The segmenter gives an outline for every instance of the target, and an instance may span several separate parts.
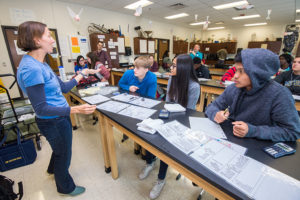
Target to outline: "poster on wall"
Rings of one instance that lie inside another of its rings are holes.
[[[90,51],[89,45],[87,37],[83,36],[69,36],[69,40],[70,46],[71,58],[76,60],[77,56],[81,55],[85,57],[88,52]]]

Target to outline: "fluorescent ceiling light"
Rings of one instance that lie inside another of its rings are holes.
[[[206,21],[202,21],[204,22],[199,22],[191,23],[190,25],[194,26],[197,25],[202,25],[206,23]],[[209,21],[208,23],[210,23]]]
[[[224,29],[226,27],[212,27],[210,28],[206,29],[208,30],[213,30]]]
[[[230,8],[244,5],[248,4],[248,2],[244,0],[242,1],[235,2],[224,4],[222,4],[217,6],[213,6],[214,9],[218,9],[217,10]]]
[[[256,15],[251,15],[241,16],[231,18],[234,20],[242,20],[243,19],[256,18],[261,16],[258,14],[254,14]]]
[[[255,26],[266,25],[268,23],[265,22],[263,23],[258,23],[248,24],[244,24],[244,26]]]
[[[224,22],[223,21],[219,21],[219,22],[214,23],[218,25],[224,24]]]
[[[294,21],[296,22],[300,22],[300,19],[296,20]]]
[[[296,9],[296,13],[299,13],[300,11],[300,9]]]
[[[188,16],[188,14],[186,13],[182,13],[178,14],[165,17],[167,19],[174,19]]]
[[[123,8],[125,8],[129,9],[134,10],[138,7],[140,6],[143,7],[153,4],[153,2],[146,0],[142,0],[138,1],[134,3],[128,5]]]

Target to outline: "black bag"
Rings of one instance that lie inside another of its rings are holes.
[[[14,193],[13,189],[14,181],[4,176],[0,175],[0,200],[16,200],[18,197],[19,195],[19,200],[21,200],[23,196],[23,186],[22,182],[19,182],[18,184],[19,192],[18,194]]]

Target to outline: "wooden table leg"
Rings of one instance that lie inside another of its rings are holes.
[[[99,120],[99,127],[101,132],[100,132],[102,148],[104,160],[105,167],[105,171],[106,173],[110,173],[111,171],[109,156],[108,151],[107,136],[107,132],[105,120],[103,116],[100,112],[96,112]]]
[[[112,124],[109,123],[108,119],[105,119],[106,128],[107,132],[106,131],[107,139],[108,151],[110,163],[111,169],[112,178],[115,179],[119,178],[118,177],[118,168],[116,154],[115,148],[115,144],[114,137],[113,128]]]
[[[207,96],[207,105],[209,105],[212,101],[212,94],[208,93]]]
[[[204,101],[206,94],[204,91],[203,93],[201,89],[200,99],[200,103],[197,105],[199,105],[196,110],[202,112],[203,112],[204,102]]]
[[[112,85],[115,85],[115,76],[113,72],[111,74],[111,81]]]

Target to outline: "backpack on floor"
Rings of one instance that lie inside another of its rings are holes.
[[[13,189],[14,181],[4,176],[0,175],[0,200],[14,200],[18,199],[21,200],[23,196],[23,186],[22,182],[19,182],[18,185],[19,189],[19,193],[18,194],[14,193]],[[19,199],[18,197],[19,195]]]

